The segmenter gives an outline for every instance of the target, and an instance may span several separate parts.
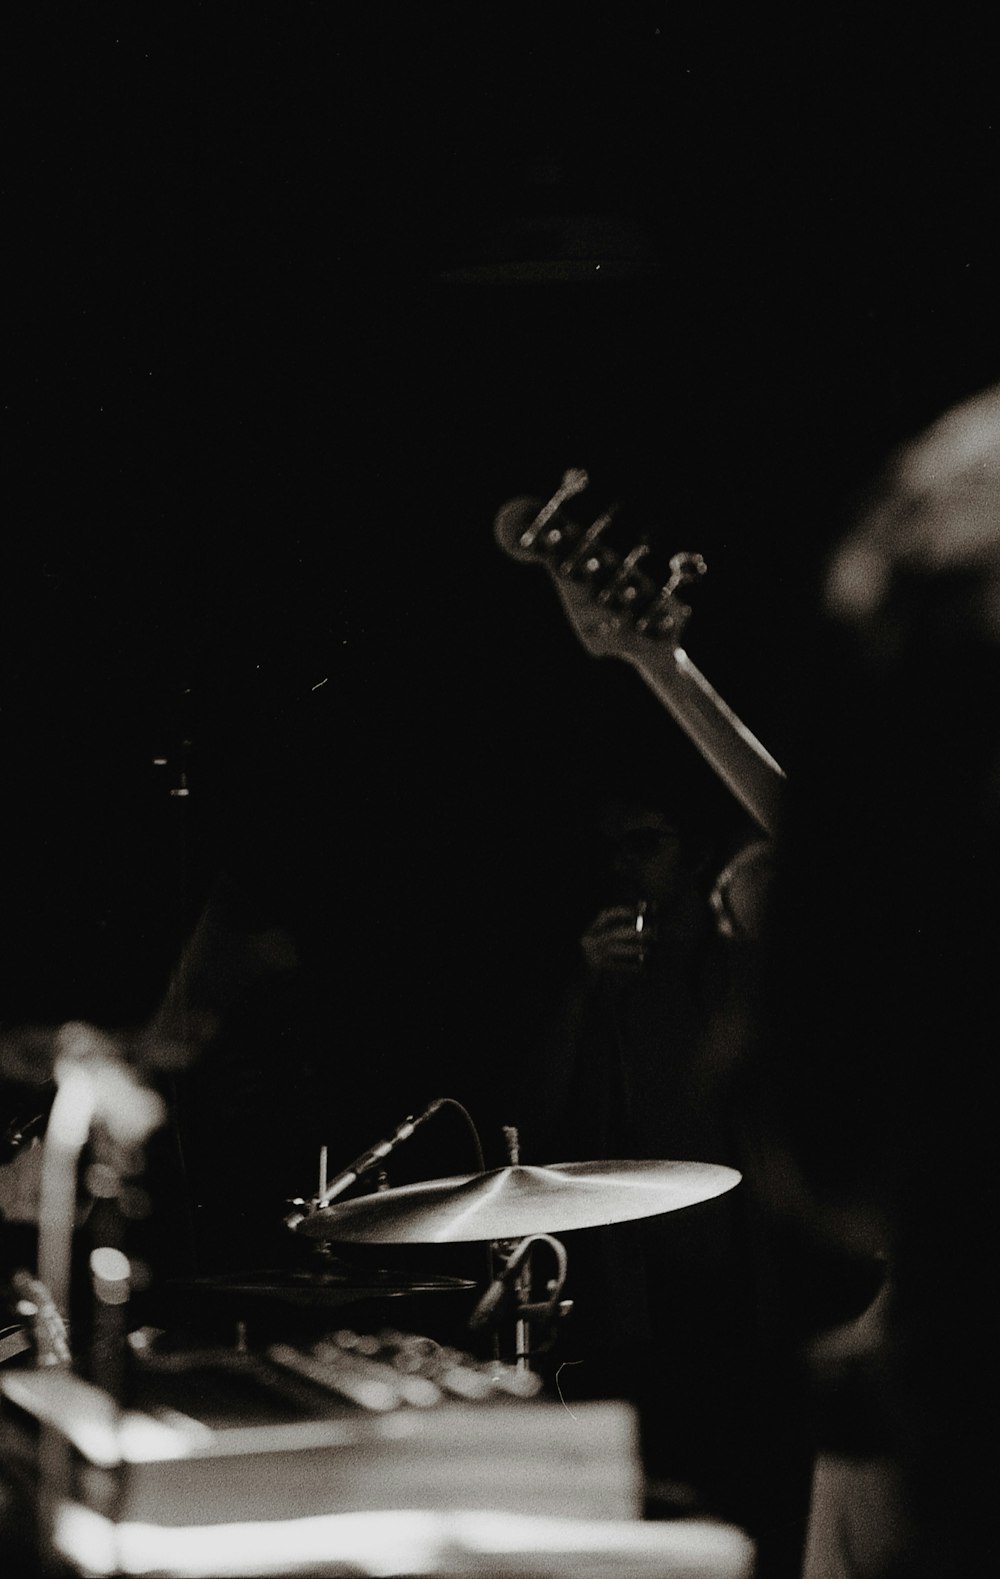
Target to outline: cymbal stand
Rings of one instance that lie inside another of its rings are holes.
[[[335,1254],[332,1243],[325,1240],[315,1240],[310,1242],[310,1258],[316,1263],[328,1269],[341,1262],[341,1258]],[[328,1185],[328,1148],[326,1144],[322,1144],[319,1149],[317,1194],[310,1206],[315,1210],[315,1203],[321,1201],[326,1197]],[[289,1204],[297,1206],[306,1206],[306,1202],[300,1197]],[[286,1225],[290,1225],[294,1218],[286,1219]]]
[[[522,1370],[530,1367],[530,1328],[526,1320],[519,1313],[515,1319],[515,1367]],[[525,1255],[515,1283],[515,1289],[518,1311],[530,1300],[531,1284],[530,1250]],[[509,1162],[513,1167],[520,1163],[519,1132],[516,1126],[506,1124],[502,1130]],[[491,1248],[494,1254],[506,1255],[505,1268],[516,1251],[514,1244],[495,1243]],[[493,1357],[499,1358],[499,1336],[497,1335]]]
[[[501,1254],[506,1256],[504,1268],[494,1279],[494,1287],[499,1289],[513,1276],[512,1285],[516,1302],[515,1307],[514,1363],[517,1370],[530,1370],[533,1348],[531,1332],[532,1322],[554,1321],[568,1314],[572,1303],[560,1301],[559,1296],[565,1283],[568,1261],[565,1246],[548,1233],[535,1233],[522,1240],[519,1245],[493,1242],[491,1255]],[[532,1287],[531,1246],[538,1241],[548,1243],[556,1255],[558,1269],[556,1277],[548,1284],[548,1298],[544,1301],[532,1302]],[[503,1125],[503,1134],[509,1162],[513,1167],[520,1164],[519,1132],[516,1126]]]
[[[519,1370],[527,1370],[531,1368],[531,1328],[530,1321],[525,1314],[526,1307],[530,1304],[532,1284],[531,1257],[529,1250],[515,1279],[514,1290],[516,1303],[514,1360],[515,1368]]]
[[[321,1202],[326,1194],[328,1182],[328,1148],[326,1144],[320,1146],[319,1159],[318,1188],[316,1199]],[[332,1262],[333,1258],[332,1246],[327,1241],[315,1241],[313,1255],[321,1261]]]

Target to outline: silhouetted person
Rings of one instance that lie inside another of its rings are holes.
[[[752,923],[756,878],[742,884],[728,863],[753,840],[736,818],[720,817],[713,793],[694,794],[668,782],[659,790],[631,787],[595,790],[582,835],[600,905],[580,936],[578,968],[540,1041],[538,1087],[532,1098],[533,1156],[556,1160],[689,1160],[743,1167],[726,1084],[714,1064],[711,1031],[724,1006],[735,932]],[[550,1362],[554,1381],[565,1400],[593,1396],[629,1398],[639,1412],[651,1507],[674,1512],[696,1509],[738,1522],[755,1533],[773,1513],[767,1481],[774,1467],[766,1357],[761,1342],[747,1204],[739,1187],[725,1195],[662,1216],[565,1235],[569,1258],[568,1294],[576,1301]]]
[[[952,410],[894,456],[829,563],[809,716],[793,783],[773,910],[774,938],[755,1055],[747,1062],[767,1143],[775,1203],[860,1257],[883,1257],[887,1278],[852,1322],[839,1328],[833,1311],[802,1351],[814,1385],[813,1431],[819,1452],[806,1573],[867,1579],[979,1573],[994,1542],[996,1372],[991,1241],[997,1210],[994,1086],[1000,931],[996,901],[1000,876],[1000,389],[994,388]]]

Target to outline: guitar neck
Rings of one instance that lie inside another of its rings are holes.
[[[624,557],[606,539],[615,511],[608,510],[583,531],[562,512],[561,505],[588,487],[587,472],[577,469],[565,472],[561,486],[546,505],[528,497],[510,500],[499,512],[493,525],[498,544],[515,559],[542,562],[553,582],[567,617],[586,650],[593,656],[614,656],[630,663],[696,746],[705,760],[766,835],[777,832],[785,774],[773,757],[720,697],[676,641],[691,611],[677,598],[677,590],[707,569],[700,555],[679,552],[670,561],[671,579],[662,587],[640,567],[649,546],[640,542]]]
[[[784,771],[750,730],[726,704],[682,648],[676,647],[657,655],[655,664],[639,654],[628,657],[654,694],[661,701],[742,806],[768,835],[776,834],[785,779]]]

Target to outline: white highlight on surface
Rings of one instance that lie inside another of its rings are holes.
[[[56,1511],[53,1535],[56,1551],[87,1574],[168,1576],[172,1579],[241,1579],[248,1571],[258,1575],[300,1575],[308,1564],[324,1575],[395,1576],[458,1574],[493,1579],[525,1574],[525,1559],[532,1559],[531,1573],[539,1579],[604,1579],[611,1565],[632,1579],[752,1579],[755,1546],[742,1529],[708,1520],[608,1521],[522,1515],[488,1511],[383,1510],[325,1515],[285,1521],[180,1527],[125,1523],[117,1525],[82,1505],[62,1503]]]

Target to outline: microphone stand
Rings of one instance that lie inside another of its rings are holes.
[[[490,1323],[492,1327],[493,1359],[499,1361],[499,1339],[494,1319],[503,1307],[508,1288],[513,1292],[515,1306],[514,1368],[519,1371],[530,1371],[534,1350],[531,1334],[532,1322],[553,1321],[569,1313],[573,1302],[560,1300],[568,1269],[568,1257],[562,1242],[546,1232],[530,1233],[520,1241],[494,1241],[490,1243],[491,1281],[469,1319],[468,1327],[475,1331]],[[557,1275],[549,1282],[547,1300],[535,1302],[532,1298],[532,1247],[539,1242],[547,1243],[554,1253],[557,1261]],[[520,1158],[518,1129],[513,1126],[502,1126],[511,1167],[518,1167]],[[498,1271],[497,1260],[501,1256],[504,1264]]]
[[[518,1370],[530,1369],[531,1349],[530,1325],[523,1315],[521,1310],[530,1302],[532,1281],[531,1272],[531,1254],[530,1243],[515,1279],[514,1286],[517,1309],[515,1323],[514,1364]],[[520,1161],[519,1132],[516,1126],[504,1126],[504,1134],[510,1166],[518,1166]]]
[[[408,1115],[397,1127],[391,1136],[377,1143],[363,1152],[327,1182],[327,1146],[321,1147],[320,1155],[319,1190],[317,1196],[308,1202],[302,1197],[295,1197],[289,1204],[298,1209],[285,1217],[285,1226],[294,1231],[306,1216],[321,1211],[392,1153],[398,1145],[411,1137],[417,1128],[451,1100],[447,1098],[436,1098],[418,1115]]]
[[[532,1278],[531,1267],[531,1253],[529,1249],[515,1278],[514,1289],[516,1304],[514,1365],[517,1370],[531,1370],[531,1325],[524,1312],[531,1299]]]

